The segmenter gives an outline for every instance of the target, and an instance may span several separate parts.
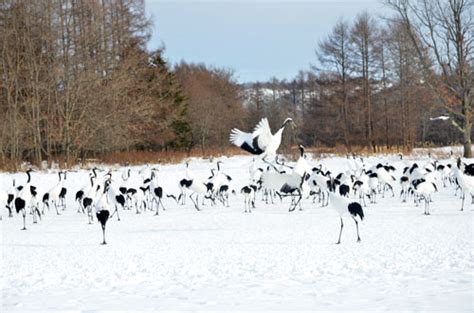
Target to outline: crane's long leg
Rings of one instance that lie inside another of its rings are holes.
[[[30,213],[28,214],[32,215],[33,223],[34,225],[36,222],[35,217],[35,213],[32,207],[30,207]]]
[[[291,199],[289,210],[289,212],[291,212],[295,210],[296,208],[294,197],[293,195],[290,195]],[[280,198],[282,198],[281,195],[280,196]],[[279,196],[279,193],[277,193],[278,194]]]
[[[361,240],[359,235],[359,231],[358,222],[353,216],[353,220],[354,220],[356,224],[357,236],[357,242],[360,242]]]
[[[35,210],[40,220],[41,220],[41,214],[38,207],[35,207]]]
[[[196,201],[192,198],[192,196],[194,193],[189,196],[189,197],[193,203],[196,209],[196,210],[200,211],[200,210],[197,203],[196,202],[197,200],[198,202],[198,195],[196,195]]]
[[[198,205],[199,201],[199,194],[196,194],[196,203],[195,201],[196,205],[196,209],[199,211],[200,210]],[[203,198],[202,203],[203,207],[205,205],[204,201],[206,197],[204,195]]]
[[[115,204],[115,210],[111,217],[116,213],[117,213],[118,221],[120,221],[120,218],[117,206],[117,204]]]
[[[338,242],[335,244],[340,244],[341,240],[341,238],[343,227],[343,220],[341,216],[340,221],[341,219],[341,225],[339,237]]]
[[[164,211],[164,208],[161,201],[161,198],[158,198],[157,203],[157,209],[155,215],[159,215],[159,211],[160,205],[160,203]]]
[[[42,211],[43,215],[45,211],[45,206],[47,206],[48,207],[48,211],[49,211],[49,204],[47,202],[43,202]]]
[[[157,214],[158,216],[158,210],[161,203],[161,207],[164,212],[165,210],[165,208],[162,202],[161,198],[159,198],[158,203]]]
[[[298,200],[297,200],[294,208],[296,209],[297,206],[300,205],[300,210],[299,208],[300,212],[302,210],[301,206],[300,202],[301,203],[302,198],[302,194],[300,190],[298,190],[299,196]]]
[[[88,206],[87,209],[88,218],[89,224],[92,224],[93,219],[92,216],[92,207],[90,206]]]
[[[105,238],[105,225],[106,224],[102,225],[103,235],[103,241],[102,245],[103,245],[107,244]]]
[[[23,221],[24,227],[20,230],[24,230],[28,229],[26,227],[26,211],[24,208],[22,211]]]
[[[153,202],[157,203],[156,204],[156,211],[154,215],[156,216],[159,215],[159,208],[160,204],[159,200],[156,200],[156,197],[153,197],[152,201],[152,205],[153,207]]]
[[[37,224],[38,220],[37,222],[36,209],[37,208],[32,207],[33,219],[33,223],[36,224]]]
[[[161,203],[161,207],[163,211],[167,211],[166,210],[162,202],[162,198],[159,198],[159,202]],[[173,197],[174,199],[174,196]]]

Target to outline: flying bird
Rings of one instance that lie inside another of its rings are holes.
[[[275,134],[272,134],[267,118],[263,118],[257,125],[252,133],[247,133],[235,128],[231,130],[230,139],[231,143],[252,154],[259,155],[264,159],[268,156],[271,157],[275,156],[278,149],[281,143],[282,134],[286,126],[290,123],[294,123],[291,118],[287,118]]]

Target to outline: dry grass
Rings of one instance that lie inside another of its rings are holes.
[[[377,147],[377,151],[375,152],[365,146],[351,146],[352,150],[350,153],[344,145],[338,145],[334,147],[311,147],[306,149],[306,151],[312,153],[317,158],[324,157],[330,155],[344,156],[348,154],[354,154],[364,156],[369,156],[383,154],[396,154],[401,153],[406,154],[410,154],[412,150],[406,147],[394,146],[390,147],[380,146]]]
[[[196,149],[189,152],[183,151],[163,151],[159,152],[147,151],[135,151],[111,153],[94,160],[99,163],[112,164],[119,164],[123,165],[125,164],[136,165],[149,163],[152,164],[173,164],[180,163],[187,158],[196,157],[207,158],[218,157],[223,155],[230,156],[242,154],[242,151],[236,147],[232,147],[227,149],[208,149],[204,151]]]
[[[56,156],[47,161],[43,165],[33,164],[25,161],[19,162],[15,162],[7,160],[3,162],[0,161],[0,171],[7,172],[13,172],[22,171],[30,167],[37,169],[46,168],[59,168],[64,169],[76,167],[83,168],[89,168],[94,164],[120,165],[131,164],[129,165],[154,164],[174,164],[183,162],[185,159],[193,157],[199,158],[210,158],[222,156],[230,156],[243,154],[242,150],[236,147],[231,147],[227,149],[207,149],[203,151],[200,149],[195,149],[188,153],[185,151],[129,151],[109,153],[101,156],[82,159],[78,159],[73,162],[66,163],[64,156]]]
[[[132,151],[111,153],[95,158],[79,160],[73,164],[66,164],[64,158],[59,156],[48,162],[48,168],[69,168],[76,166],[87,168],[92,164],[124,165],[127,164],[133,165],[150,164],[173,164],[182,163],[185,159],[193,157],[200,158],[210,158],[224,156],[244,155],[247,153],[236,147],[231,147],[224,149],[208,149],[203,151],[200,149],[195,149],[190,152],[182,151],[162,151],[158,152],[148,151]],[[395,154],[402,153],[406,155],[414,153],[418,155],[428,155],[429,152],[433,157],[441,159],[449,156],[439,148],[433,147],[418,148],[413,151],[405,147],[398,146],[386,147],[380,146],[375,153],[370,149],[365,146],[352,146],[352,153],[362,156],[368,156],[382,154]],[[332,155],[345,156],[349,153],[344,145],[338,145],[334,147],[310,147],[306,148],[306,152],[311,154],[316,158],[322,158]],[[23,170],[22,166],[17,163],[7,160],[0,163],[0,171],[14,171]],[[287,159],[296,160],[299,155],[298,146],[287,148],[282,151]],[[462,155],[462,151],[458,149],[459,151],[455,150],[455,155],[459,154]]]
[[[4,160],[0,161],[0,171],[9,172],[17,172],[20,167],[17,163],[9,160]]]

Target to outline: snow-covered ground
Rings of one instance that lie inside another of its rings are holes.
[[[339,233],[340,221],[334,209],[313,204],[311,199],[304,200],[302,211],[288,212],[289,199],[271,206],[259,201],[253,213],[243,213],[243,198],[239,194],[231,197],[230,207],[205,205],[199,213],[188,200],[186,206],[179,206],[170,199],[165,200],[166,211],[157,216],[150,212],[136,215],[133,211],[121,212],[122,221],[111,219],[107,225],[107,245],[101,246],[102,235],[99,224],[88,225],[86,216],[76,212],[75,191],[87,183],[88,171],[69,172],[67,183],[68,190],[67,209],[59,217],[51,209],[36,226],[27,216],[27,231],[20,231],[22,224],[21,214],[9,219],[2,208],[1,235],[1,312],[93,310],[159,311],[166,310],[259,310],[297,310],[365,311],[369,310],[473,312],[474,308],[474,221],[473,208],[468,197],[465,210],[460,212],[461,201],[454,195],[454,187],[441,188],[433,197],[430,216],[423,215],[423,208],[415,206],[412,201],[403,204],[398,197],[387,196],[364,208],[366,217],[360,226],[362,242],[357,243],[355,225],[350,219],[346,218],[341,245],[335,245]],[[247,181],[251,157],[222,158],[224,171],[233,177],[239,190]],[[160,165],[160,177],[165,181],[169,192],[177,193],[177,182],[185,173],[184,165]],[[45,191],[57,182],[57,173],[33,173],[32,182]],[[318,160],[334,172],[350,168],[347,158],[331,158]],[[190,165],[194,173],[205,178],[213,165],[206,160],[191,160]],[[398,168],[397,177],[406,162],[390,157],[370,158],[367,163],[391,161]],[[14,175],[0,174],[0,188],[8,188]],[[14,174],[18,183],[25,183],[26,174]],[[133,168],[132,179],[139,183],[137,168]]]

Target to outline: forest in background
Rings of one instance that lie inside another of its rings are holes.
[[[474,48],[473,0],[426,1],[386,0],[385,4],[394,10],[391,18],[375,17],[362,11],[353,22],[339,20],[325,39],[315,44],[315,66],[300,71],[293,79],[238,84],[234,70],[184,62],[168,65],[162,48],[152,52],[146,49],[153,21],[146,17],[144,0],[0,0],[0,163],[9,164],[27,161],[38,164],[44,160],[64,160],[68,165],[89,157],[103,157],[112,153],[132,151],[177,151],[190,152],[223,151],[230,147],[229,133],[232,126],[250,131],[262,117],[268,117],[271,125],[276,128],[289,115],[298,125],[284,136],[284,149],[300,143],[310,147],[328,147],[343,146],[347,152],[363,149],[374,152],[391,148],[406,150],[416,146],[464,144],[464,157],[471,157]]]

